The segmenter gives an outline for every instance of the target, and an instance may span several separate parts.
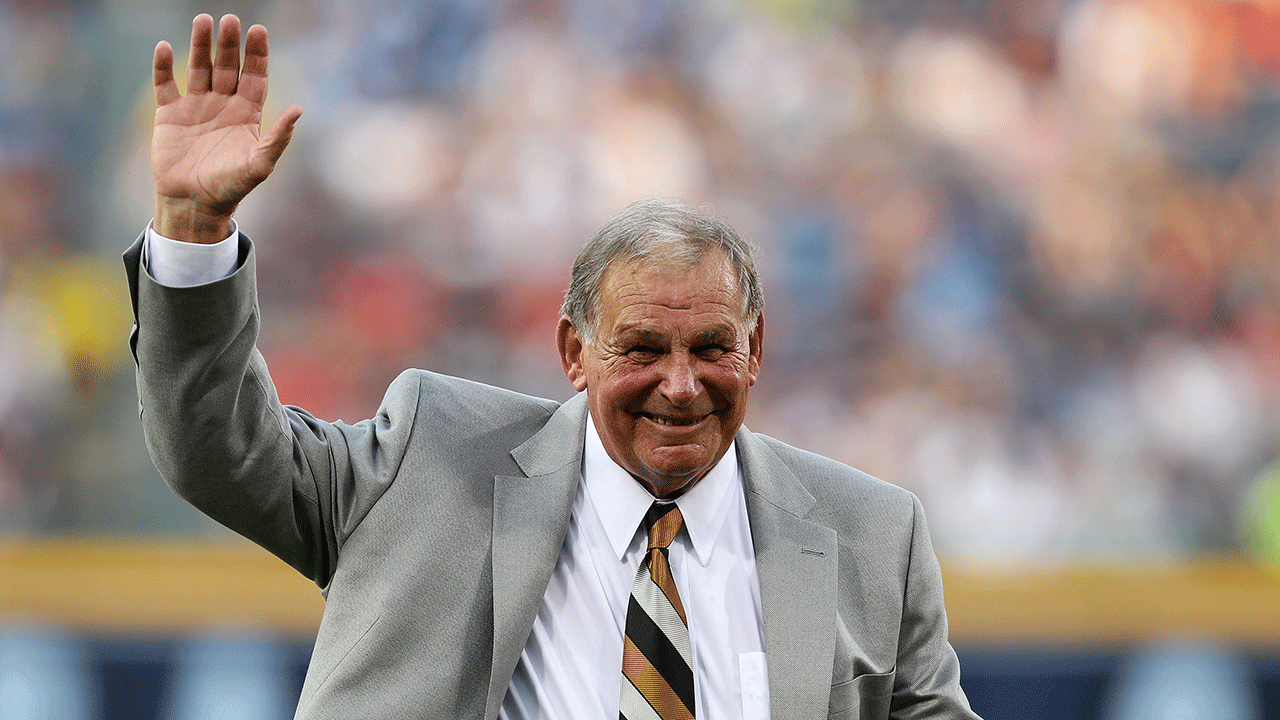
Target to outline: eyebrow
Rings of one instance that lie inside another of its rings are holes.
[[[622,330],[618,335],[619,341],[628,344],[661,344],[666,342],[667,334],[644,327],[633,327]],[[698,331],[690,336],[690,346],[696,347],[707,344],[732,344],[734,335],[731,329],[720,327],[716,327]]]
[[[713,328],[694,333],[691,337],[691,346],[698,346],[708,344],[732,344],[734,333],[726,328]]]
[[[643,327],[633,327],[622,330],[618,335],[618,338],[625,343],[657,344],[663,341],[664,336],[659,332]]]

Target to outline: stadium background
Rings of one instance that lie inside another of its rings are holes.
[[[411,364],[561,399],[570,392],[553,354],[553,328],[570,261],[587,234],[632,199],[662,193],[713,207],[760,245],[770,338],[747,425],[899,483],[921,496],[945,570],[953,634],[975,710],[998,719],[1280,718],[1280,106],[1280,8],[1246,0],[304,0],[193,2],[0,0],[0,718],[19,720],[288,718],[321,605],[317,591],[278,562],[225,533],[169,494],[144,454],[126,340],[130,318],[119,254],[151,217],[149,54],[162,38],[184,55],[192,14],[235,12],[272,30],[271,114],[294,101],[307,111],[277,173],[241,208],[240,225],[258,241],[266,354],[283,399],[331,419],[370,416],[391,377]]]

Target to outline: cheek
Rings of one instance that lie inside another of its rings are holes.
[[[610,403],[620,409],[642,402],[649,392],[656,387],[659,381],[654,373],[647,368],[619,364],[600,373],[598,378],[599,386],[602,392],[602,398],[607,397]]]
[[[703,383],[710,393],[716,394],[728,399],[736,399],[742,396],[750,387],[753,383],[753,377],[748,371],[748,366],[746,362],[727,366],[716,366],[709,369],[702,378]]]
[[[638,405],[635,391],[623,382],[605,380],[594,386],[590,392],[596,392],[598,399],[598,411],[609,418],[610,423],[615,425],[628,423],[632,420],[631,409]]]

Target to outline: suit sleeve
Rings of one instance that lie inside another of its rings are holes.
[[[269,550],[323,587],[328,584],[341,545],[392,481],[403,457],[416,416],[419,379],[415,373],[405,372],[392,384],[375,418],[353,425],[322,422],[298,409],[281,405],[256,343],[259,327],[253,246],[246,236],[239,235],[240,267],[231,276],[215,282],[186,288],[169,288],[154,282],[140,264],[141,238],[123,256],[136,320],[129,342],[135,359],[141,417],[148,450],[162,476],[175,492],[217,521]]]
[[[948,628],[940,569],[929,535],[923,509],[918,499],[913,496],[913,526],[903,602],[903,612],[899,636],[896,675],[890,715],[894,720],[944,719],[949,720],[977,720],[978,716],[971,710],[960,684],[959,662],[948,638]]]

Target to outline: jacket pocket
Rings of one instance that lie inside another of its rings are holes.
[[[832,686],[829,705],[829,720],[886,720],[888,716],[896,671],[880,674],[865,674]]]

